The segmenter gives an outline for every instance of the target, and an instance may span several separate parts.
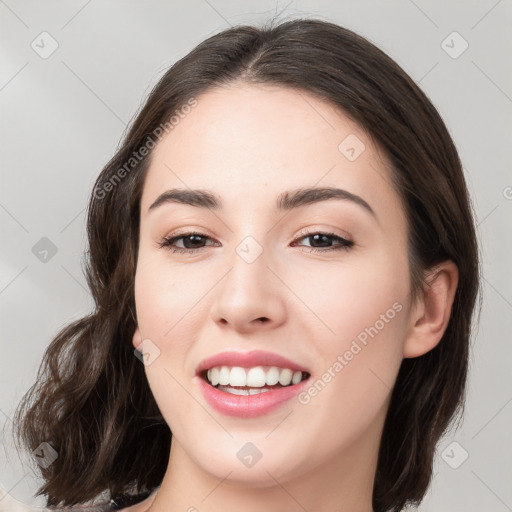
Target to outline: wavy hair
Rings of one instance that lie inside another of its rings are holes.
[[[44,482],[37,494],[46,496],[48,506],[80,504],[108,491],[113,497],[130,492],[147,492],[161,484],[168,461],[171,436],[152,395],[142,365],[134,355],[131,339],[136,326],[134,279],[137,262],[140,198],[156,137],[190,102],[212,87],[236,83],[271,84],[310,93],[328,101],[364,128],[387,156],[392,166],[393,182],[403,202],[408,224],[408,245],[413,294],[425,286],[426,270],[447,259],[458,266],[459,280],[449,323],[440,344],[423,356],[402,361],[384,425],[373,492],[374,510],[396,512],[421,501],[431,480],[434,453],[437,442],[463,408],[473,314],[480,285],[478,253],[473,215],[460,161],[455,146],[437,110],[416,84],[393,60],[366,39],[333,23],[315,19],[295,19],[262,27],[236,26],[208,38],[166,71],[150,93],[115,154],[98,176],[88,207],[87,229],[89,246],[86,256],[86,276],[95,304],[94,312],[62,329],[47,348],[35,384],[26,394],[16,412],[16,432],[19,442],[32,450],[46,441],[59,453],[53,464],[41,470]]]

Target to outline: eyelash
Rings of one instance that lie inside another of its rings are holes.
[[[294,240],[294,242],[301,239],[311,237],[315,235],[320,235],[329,237],[339,242],[338,246],[323,248],[318,248],[305,246],[301,246],[307,250],[306,252],[312,252],[321,253],[338,250],[348,250],[355,244],[353,242],[333,233],[320,231],[318,232],[314,231],[312,232],[302,232],[298,238]],[[182,233],[171,237],[164,237],[158,244],[160,248],[165,248],[174,253],[194,253],[201,249],[205,247],[193,248],[186,248],[174,247],[172,244],[181,239],[193,236],[197,236],[208,239],[209,237],[198,231]]]

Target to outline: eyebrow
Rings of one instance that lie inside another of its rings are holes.
[[[309,187],[284,192],[279,195],[276,202],[276,208],[281,211],[288,211],[299,207],[333,199],[349,201],[360,206],[376,217],[374,210],[371,207],[364,199],[357,195],[339,188],[329,187]],[[222,209],[222,201],[219,196],[208,190],[200,189],[169,189],[161,194],[151,205],[148,210],[148,213],[162,205],[169,203],[175,203],[216,210]]]

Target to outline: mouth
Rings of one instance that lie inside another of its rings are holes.
[[[298,364],[282,356],[263,351],[254,351],[249,353],[229,352],[218,354],[203,361],[196,370],[200,390],[208,404],[222,414],[244,418],[250,418],[269,413],[289,401],[307,386],[307,382],[311,375],[309,371]]]
[[[295,371],[290,368],[273,366],[258,366],[247,368],[236,366],[231,367],[227,366],[215,366],[200,373],[201,378],[213,387],[223,392],[235,395],[247,396],[260,394],[276,389],[294,386],[308,379],[310,376],[309,372],[298,370]]]

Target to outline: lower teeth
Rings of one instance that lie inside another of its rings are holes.
[[[239,388],[226,386],[222,386],[218,385],[216,388],[224,392],[237,395],[253,395],[263,393],[271,390],[268,388]]]

